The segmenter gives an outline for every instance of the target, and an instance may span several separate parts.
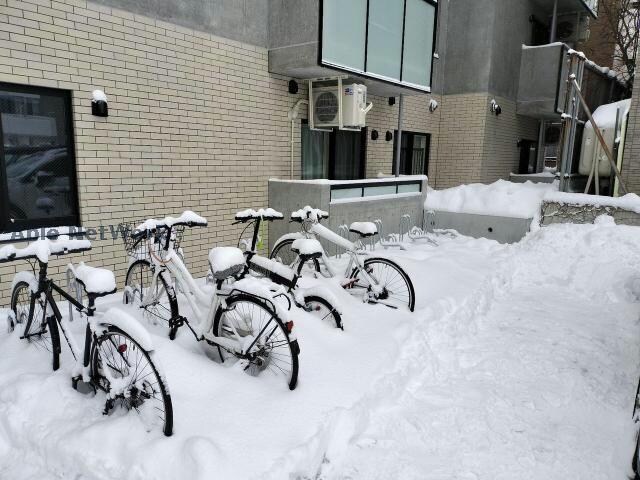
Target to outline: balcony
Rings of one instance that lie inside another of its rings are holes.
[[[546,45],[533,47],[523,46],[517,101],[517,114],[542,119],[557,120],[562,112],[566,90],[567,66],[566,57],[569,47],[561,42]],[[610,102],[618,98],[621,92],[621,87],[615,76],[606,69],[600,67],[590,62],[586,62],[582,90],[588,105],[593,109],[600,105]]]
[[[598,0],[557,0],[557,14],[560,15],[571,13],[588,13],[595,18],[597,18],[598,4]],[[550,13],[553,12],[555,0],[535,0],[538,5]]]

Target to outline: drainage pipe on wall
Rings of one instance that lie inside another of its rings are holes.
[[[308,100],[304,99],[299,99],[289,112],[288,116],[291,122],[290,143],[290,177],[293,181],[294,177],[294,136],[295,122],[298,118],[300,106],[304,104],[304,105],[308,105]]]
[[[395,150],[395,162],[394,169],[396,178],[400,176],[400,158],[401,150],[402,128],[403,102],[403,96],[401,93],[399,96],[399,101],[398,124],[397,131],[395,141],[396,141]]]

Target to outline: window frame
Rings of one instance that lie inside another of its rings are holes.
[[[328,180],[336,180],[335,175],[336,149],[336,136],[339,130],[339,129],[335,127],[330,130],[326,129],[315,129],[329,135],[328,175]],[[362,173],[362,177],[354,180],[361,180],[366,178],[366,158],[367,148],[368,128],[364,127],[359,131],[360,139],[360,153],[358,161],[359,163],[359,168]],[[304,158],[303,153],[302,140],[300,146],[300,176],[302,180],[303,164]],[[301,119],[301,129],[305,126],[309,127],[309,121],[306,119]],[[342,130],[354,134],[358,134],[358,132],[347,130]]]
[[[414,151],[414,140],[416,135],[426,137],[425,156],[425,171],[415,175],[428,175],[428,170],[430,161],[431,145],[431,138],[432,134],[428,132],[423,132],[402,130],[402,135],[409,135],[407,150]],[[400,162],[396,162],[397,145],[398,137],[398,131],[394,130],[393,154],[392,175],[396,175],[395,169],[397,164],[400,168]],[[400,175],[406,175],[408,174],[400,173]],[[400,150],[402,151],[402,146]]]
[[[0,140],[2,144],[0,148],[0,206],[0,233],[10,233],[43,227],[81,226],[80,204],[79,199],[77,164],[75,140],[72,92],[68,90],[46,87],[0,82],[0,90],[9,92],[45,95],[61,98],[68,109],[68,115],[65,123],[68,159],[71,163],[69,167],[72,172],[70,176],[70,206],[76,212],[72,215],[37,220],[33,219],[11,221],[9,214],[9,199],[8,178],[6,172],[6,165],[3,129],[0,115]]]
[[[438,7],[438,0],[421,0],[435,8],[434,19],[432,50],[428,59],[431,63],[429,86],[421,86],[411,83],[403,82],[404,50],[404,46],[406,34],[406,22],[407,0],[403,0],[403,13],[402,38],[400,70],[400,78],[398,81],[367,71],[368,57],[368,49],[370,0],[365,0],[367,3],[366,8],[365,31],[364,72],[358,69],[323,61],[323,33],[324,11],[324,0],[320,0],[319,4],[318,53],[317,63],[321,67],[326,67],[346,73],[354,73],[366,78],[379,81],[387,84],[397,86],[422,93],[431,93],[433,88],[434,64],[434,54],[436,53],[437,41],[439,8]]]

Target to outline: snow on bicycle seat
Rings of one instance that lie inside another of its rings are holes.
[[[217,280],[223,280],[241,273],[245,267],[245,258],[243,253],[239,248],[233,247],[215,247],[210,250],[209,259],[211,269],[213,277]]]
[[[329,217],[328,212],[308,206],[306,206],[299,210],[292,212],[290,219],[296,221],[301,222],[307,219],[317,222],[322,219],[325,219]]]
[[[302,257],[309,258],[307,259],[319,258],[322,256],[324,251],[322,246],[318,240],[314,239],[305,239],[297,239],[292,243],[291,250],[295,253]]]
[[[69,264],[68,268],[74,275],[76,279],[83,287],[88,294],[99,296],[107,295],[113,293],[117,290],[115,277],[112,271],[107,269],[92,267],[81,262],[76,266]]]
[[[251,209],[247,209],[236,213],[235,219],[239,221],[246,221],[254,219],[260,219],[268,221],[280,219],[284,218],[283,214],[271,208],[261,208],[257,210]]]
[[[14,260],[35,258],[42,263],[48,263],[49,259],[51,255],[62,255],[71,253],[87,251],[91,249],[91,243],[87,240],[71,239],[67,236],[60,236],[57,240],[41,239],[32,242],[24,248],[17,248],[11,244],[0,248],[0,262],[6,262]]]
[[[364,238],[373,236],[377,234],[377,228],[374,222],[355,222],[350,225],[349,230],[350,232],[358,234]]]

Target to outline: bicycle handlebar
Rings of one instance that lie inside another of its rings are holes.
[[[36,259],[42,263],[48,263],[49,257],[53,255],[58,256],[89,251],[91,250],[91,245],[88,240],[66,239],[53,240],[43,239],[34,242],[23,248],[17,248],[13,245],[7,245],[4,247],[0,248],[0,263],[5,263],[21,259]]]

